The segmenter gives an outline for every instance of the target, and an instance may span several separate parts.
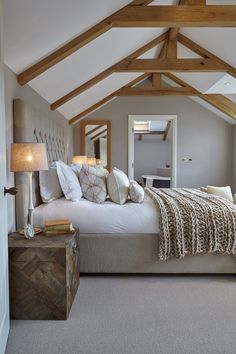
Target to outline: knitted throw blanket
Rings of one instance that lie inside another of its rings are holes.
[[[160,233],[159,256],[161,260],[166,260],[170,257],[182,258],[186,255],[193,255],[199,253],[208,253],[217,252],[223,254],[229,254],[236,255],[236,206],[225,199],[202,192],[196,189],[167,189],[145,188],[146,192],[153,200],[157,207],[160,217]]]

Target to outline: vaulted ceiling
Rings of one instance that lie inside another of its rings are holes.
[[[152,74],[151,70],[142,70],[144,63],[137,62],[133,63],[129,61],[115,70],[109,70],[116,64],[151,41],[157,39],[146,53],[136,56],[135,59],[150,59],[163,58],[163,38],[168,42],[169,37],[166,16],[162,22],[167,27],[151,27],[111,28],[109,23],[99,29],[101,34],[89,42],[84,39],[83,46],[60,61],[54,61],[50,67],[38,75],[30,76],[33,71],[27,70],[62,46],[91,28],[104,19],[129,4],[130,0],[39,0],[4,0],[5,60],[6,65],[16,73],[21,84],[28,84],[52,105],[52,109],[56,109],[72,122],[82,119],[90,110],[91,105],[95,109],[101,104],[105,103],[118,95],[135,94],[133,89],[120,89],[130,83],[135,84]],[[231,123],[235,123],[236,113],[236,75],[233,71],[236,66],[236,9],[232,13],[232,22],[225,25],[234,27],[180,27],[177,48],[177,58],[209,58],[200,54],[199,49],[204,48],[225,62],[233,67],[230,76],[227,68],[218,61],[219,66],[216,71],[216,63],[199,61],[204,68],[195,72],[196,60],[192,63],[184,63],[187,67],[169,61],[152,63],[157,73],[161,64],[162,71],[172,72],[172,76],[162,75],[162,79],[167,83],[178,87],[176,94],[184,94],[189,96]],[[236,5],[236,0],[207,0],[207,5]],[[155,0],[147,6],[170,5],[178,5],[178,0]],[[100,81],[92,85],[89,81],[105,71],[107,72],[99,77]],[[194,51],[190,49],[192,41],[201,46]],[[223,97],[209,95],[206,100],[202,94],[221,94]],[[149,94],[171,94],[164,92],[153,92]],[[131,65],[136,65],[134,71],[130,72]],[[139,22],[141,26],[151,24]],[[142,0],[134,0],[138,4]],[[197,0],[181,0],[193,2]],[[137,16],[130,19],[137,20]],[[141,66],[137,72],[137,65]],[[155,74],[156,79],[160,76]],[[161,90],[158,85],[156,89]]]

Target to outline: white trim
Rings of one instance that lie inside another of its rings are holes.
[[[176,189],[177,183],[177,115],[129,115],[128,118],[128,175],[129,179],[134,179],[134,168],[133,163],[134,165],[134,132],[133,134],[134,121],[143,121],[148,120],[152,121],[159,120],[171,120],[173,128],[172,147],[172,164],[171,187]]]

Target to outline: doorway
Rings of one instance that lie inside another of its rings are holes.
[[[147,181],[151,180],[151,185],[163,187],[170,187],[175,188],[177,185],[177,115],[128,115],[128,175],[130,179],[134,179],[143,184],[148,186]]]

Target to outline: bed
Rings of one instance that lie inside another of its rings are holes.
[[[65,200],[61,198],[49,204],[40,203],[37,175],[35,175],[34,184],[34,197],[35,209],[33,215],[35,226],[43,226],[45,219],[53,218],[70,218],[75,226],[80,228],[80,272],[85,273],[227,273],[236,274],[236,258],[232,256],[212,254],[189,256],[181,260],[172,258],[165,262],[158,259],[159,219],[153,201],[147,196],[143,204],[128,203],[121,206],[108,201],[101,205],[82,200],[78,203]],[[66,161],[69,135],[67,127],[50,120],[50,117],[40,116],[32,113],[32,108],[20,100],[15,100],[14,105],[14,128],[15,142],[37,141],[46,143],[48,151],[49,162],[59,159]],[[16,185],[19,189],[16,201],[17,227],[21,227],[26,222],[28,198],[27,178],[24,174],[18,173],[16,177]]]

